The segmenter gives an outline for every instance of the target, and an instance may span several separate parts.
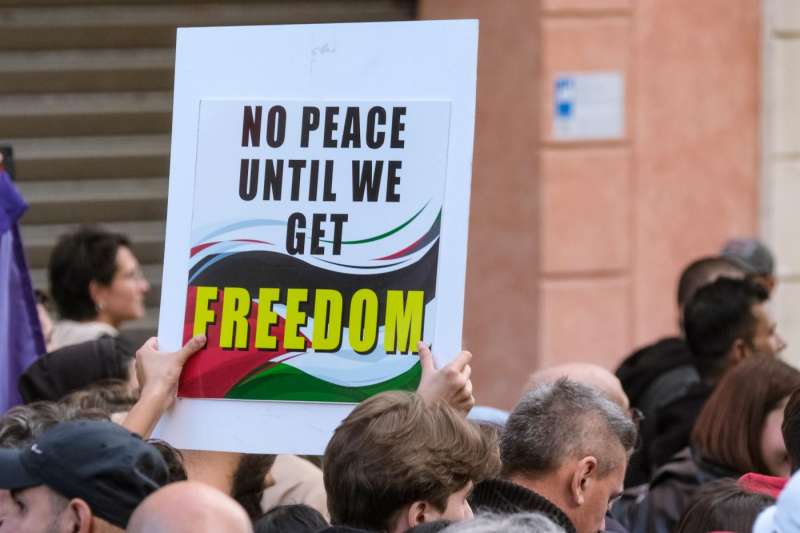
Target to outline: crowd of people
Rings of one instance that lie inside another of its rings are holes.
[[[600,531],[639,533],[705,533],[715,531],[800,533],[800,474],[792,476],[800,467],[800,371],[778,358],[786,346],[769,314],[769,300],[776,287],[772,254],[754,239],[731,240],[717,255],[700,258],[684,268],[677,286],[679,333],[634,351],[614,373],[593,364],[573,363],[542,369],[531,376],[524,391],[509,391],[517,404],[510,413],[474,405],[470,352],[461,352],[446,366],[437,369],[430,348],[420,343],[421,380],[416,392],[385,392],[359,403],[337,428],[322,457],[180,450],[150,437],[157,422],[174,401],[182,367],[206,342],[200,334],[175,353],[160,351],[155,338],[136,348],[119,333],[121,324],[142,317],[148,286],[127,238],[98,228],[82,228],[60,238],[50,260],[50,296],[55,307],[55,321],[42,298],[39,315],[48,350],[23,372],[17,385],[24,403],[0,415],[0,533],[103,532],[271,533],[296,532],[596,533]]]

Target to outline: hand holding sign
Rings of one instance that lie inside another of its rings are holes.
[[[437,369],[431,350],[421,341],[418,345],[422,376],[416,392],[428,401],[443,400],[455,409],[466,415],[476,403],[472,393],[473,387],[470,379],[471,369],[469,364],[473,355],[467,351],[463,351],[450,363],[441,369]]]
[[[154,337],[149,338],[136,353],[135,367],[140,386],[140,398],[125,418],[123,425],[130,431],[137,433],[144,438],[148,437],[157,423],[164,411],[170,407],[175,400],[179,378],[184,365],[188,359],[205,345],[207,339],[202,334],[192,338],[179,350],[175,352],[164,352],[158,351],[158,340]]]

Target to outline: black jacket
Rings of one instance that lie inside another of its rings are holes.
[[[671,533],[678,524],[683,514],[687,510],[700,486],[714,480],[727,477],[739,478],[739,474],[694,456],[688,447],[672,458],[672,460],[657,470],[650,483],[627,489],[613,507],[610,513],[631,533]]]
[[[565,513],[551,502],[542,496],[524,487],[502,479],[493,479],[480,482],[475,487],[469,499],[470,504],[475,512],[488,511],[500,514],[510,514],[528,512],[538,512],[543,514],[568,533],[576,533],[575,527]]]
[[[633,408],[639,409],[644,416],[640,426],[640,444],[636,452],[632,455],[626,476],[626,488],[648,482],[652,473],[673,455],[689,444],[689,435],[697,413],[696,409],[685,411],[678,409],[668,414],[669,422],[664,421],[664,410],[671,410],[670,404],[681,401],[691,387],[700,381],[691,353],[684,339],[679,337],[668,337],[639,349],[625,359],[616,372]],[[665,441],[659,442],[665,432],[671,433]]]

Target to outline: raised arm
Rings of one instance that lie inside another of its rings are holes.
[[[128,430],[138,434],[145,438],[149,437],[162,415],[174,402],[176,395],[178,382],[183,366],[188,359],[205,345],[207,339],[202,334],[191,339],[179,350],[175,352],[164,352],[158,351],[157,339],[151,336],[137,352],[135,365],[140,387],[140,395],[139,399],[127,415],[122,425]]]

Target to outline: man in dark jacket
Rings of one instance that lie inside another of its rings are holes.
[[[653,443],[659,436],[664,423],[659,421],[662,409],[674,402],[680,403],[688,393],[693,399],[697,393],[693,390],[701,381],[691,352],[682,333],[683,327],[683,308],[698,289],[720,277],[743,278],[747,272],[737,263],[725,257],[704,257],[689,264],[681,274],[677,289],[677,301],[680,318],[681,335],[662,339],[652,344],[640,348],[625,359],[616,372],[629,399],[632,407],[638,409],[643,416],[640,432],[641,444],[638,451],[632,456],[625,484],[631,486],[647,482],[655,467],[662,463],[653,464],[651,454]],[[691,427],[694,417],[681,417],[681,409],[673,410],[679,416],[678,425]],[[688,442],[688,432],[685,437],[677,436],[681,443],[677,448],[671,447],[667,460],[673,451],[682,449]]]
[[[636,441],[636,427],[621,407],[596,390],[564,378],[553,383],[542,385],[526,393],[509,418],[501,440],[502,478],[480,482],[475,488],[469,502],[476,509],[499,513],[542,512],[569,533],[595,533],[606,528],[605,517],[608,507],[621,492],[628,456]]]

